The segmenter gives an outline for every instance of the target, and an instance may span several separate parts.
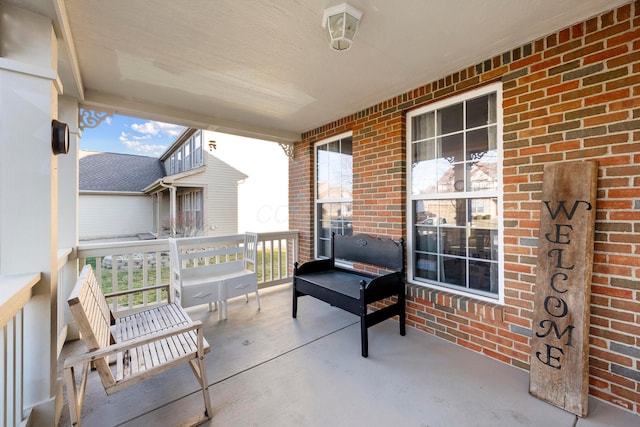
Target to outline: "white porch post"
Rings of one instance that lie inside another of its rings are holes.
[[[35,294],[24,310],[24,407],[33,407],[37,425],[54,425],[53,404],[56,392],[57,338],[57,319],[58,171],[58,160],[51,151],[51,120],[57,116],[59,86],[57,82],[57,63],[56,40],[51,19],[13,6],[0,3],[0,92],[2,120],[0,126],[0,275],[34,272],[42,272],[42,281],[33,289]]]
[[[67,251],[76,247],[78,240],[78,225],[79,147],[80,132],[78,128],[79,107],[77,99],[64,96],[59,98],[58,112],[59,120],[70,125],[69,154],[57,156],[58,160],[58,250]],[[72,262],[67,262],[60,271],[59,282],[60,289],[58,293],[60,299],[58,306],[61,310],[58,314],[58,347],[59,351],[67,338],[78,339],[79,335],[66,301],[78,276],[78,263],[77,259]],[[73,327],[67,332],[67,325],[71,323]]]
[[[176,236],[176,226],[177,208],[176,187],[170,187],[170,216],[171,232],[171,236],[174,237]]]

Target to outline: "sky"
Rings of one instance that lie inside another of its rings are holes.
[[[239,195],[238,206],[239,214],[238,232],[252,231],[257,232],[283,231],[288,230],[288,157],[277,143],[213,132],[211,136],[216,142],[213,155],[248,176],[238,187]],[[167,149],[185,127],[121,115],[113,115],[102,122],[96,127],[83,130],[80,145],[81,150],[118,153],[158,157]],[[205,150],[209,142],[205,141]]]
[[[171,143],[182,131],[184,127],[176,125],[118,115],[114,115],[107,118],[96,127],[83,130],[80,148],[84,150],[131,154],[157,157],[165,151]]]

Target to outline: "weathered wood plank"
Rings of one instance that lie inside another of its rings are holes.
[[[590,291],[593,261],[595,216],[597,181],[597,163],[593,161],[544,165],[544,171],[538,245],[530,374],[530,391],[532,395],[582,417],[587,415],[588,389],[588,362],[590,299]]]

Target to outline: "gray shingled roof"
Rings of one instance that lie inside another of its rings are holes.
[[[152,183],[166,175],[163,163],[158,158],[152,157],[113,153],[88,153],[79,160],[79,189],[87,191],[105,191],[140,192]]]

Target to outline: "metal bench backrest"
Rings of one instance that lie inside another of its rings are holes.
[[[358,262],[375,266],[384,267],[396,271],[404,271],[404,239],[397,241],[386,238],[378,238],[363,234],[359,234],[351,236],[346,236],[333,234],[332,239],[332,249],[333,259],[339,259]]]

